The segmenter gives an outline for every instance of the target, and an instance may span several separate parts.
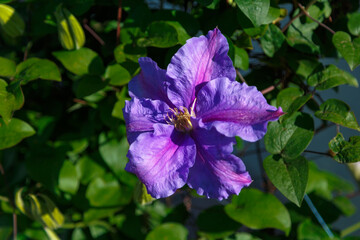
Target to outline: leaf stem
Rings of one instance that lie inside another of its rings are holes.
[[[243,83],[247,83],[246,82],[244,78],[238,69],[234,69],[236,70],[237,77],[238,76]]]
[[[122,0],[119,0],[118,3],[118,7],[117,24],[116,41],[116,45],[118,45],[120,41],[120,36],[121,28],[120,24],[122,16]]]
[[[319,152],[310,150],[306,150],[303,152],[306,152],[316,154],[323,155],[327,156],[332,157],[329,153]]]
[[[360,222],[357,223],[341,231],[340,234],[341,238],[342,238],[360,229]]]
[[[298,18],[304,15],[304,13],[302,12],[300,12],[290,20],[281,30],[283,32],[285,32],[290,25]]]
[[[323,27],[333,34],[335,34],[335,31],[331,29],[331,28],[315,19],[316,18],[311,17],[310,15],[304,7],[305,6],[303,6],[299,3],[298,5],[299,7],[305,15],[315,22],[319,24],[319,25]]]
[[[86,30],[102,45],[105,45],[105,43],[99,35],[87,24],[88,20],[86,19],[83,20],[83,25]]]
[[[307,196],[309,195],[305,194],[304,197],[305,200],[311,210],[322,227],[329,237],[332,239],[334,236],[333,234],[327,225],[324,220],[319,213],[309,197]]]

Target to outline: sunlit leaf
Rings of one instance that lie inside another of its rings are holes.
[[[166,240],[170,239],[175,240],[185,240],[187,239],[188,231],[185,227],[180,224],[174,223],[166,223],[157,227],[153,230],[146,236],[146,240]]]
[[[315,113],[315,116],[323,120],[327,120],[343,126],[346,127],[354,129],[360,131],[360,128],[355,117],[354,113],[351,111],[349,106],[344,102],[340,100],[336,99],[329,99],[320,105],[320,110]]]
[[[58,68],[55,64],[55,63],[49,60],[45,59],[34,58],[30,58],[25,61],[20,63],[17,67],[16,70],[16,78],[22,81],[22,84],[25,84],[32,80],[39,79],[58,81],[61,81],[61,76]]]
[[[17,144],[23,139],[31,136],[35,134],[34,130],[30,125],[23,121],[19,119],[13,118],[9,124],[7,125],[4,123],[3,119],[0,119],[0,150],[3,149],[11,147]]]
[[[334,45],[339,52],[344,58],[347,62],[351,70],[354,70],[359,64],[360,66],[360,38],[357,38],[352,41],[350,35],[344,32],[338,31],[340,32],[336,32],[333,36],[332,41]]]
[[[93,74],[100,75],[105,71],[104,66],[102,60],[97,53],[92,50],[88,48],[82,48],[78,50],[68,51],[59,51],[51,53],[64,65],[67,70],[77,75]]]
[[[287,210],[283,204],[273,195],[264,193],[258,190],[254,189],[247,188],[242,190],[238,196],[234,196],[231,203],[225,206],[225,211],[228,215],[228,216],[237,221],[252,229],[275,228],[284,231],[288,235],[290,231],[291,226],[291,222],[289,214]]]
[[[235,0],[235,1],[240,9],[248,18],[255,26],[259,26],[264,23],[268,13],[270,5],[270,0]]]
[[[324,90],[338,86],[343,84],[347,84],[353,86],[358,87],[358,83],[357,79],[350,74],[340,69],[333,65],[329,65],[327,68],[320,72],[314,74],[309,77],[307,81],[310,86],[315,86],[317,90]]]
[[[15,75],[16,70],[16,66],[15,62],[9,59],[2,57],[0,57],[0,76],[7,77],[11,77]]]

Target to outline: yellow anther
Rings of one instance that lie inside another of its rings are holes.
[[[187,108],[183,107],[182,108],[181,110],[176,108],[170,110],[173,114],[173,116],[170,116],[169,112],[167,115],[167,119],[165,119],[166,122],[171,125],[175,125],[173,126],[179,131],[184,132],[188,132],[192,129],[192,125],[190,117],[192,117],[191,116]]]

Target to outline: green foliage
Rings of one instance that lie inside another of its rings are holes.
[[[350,107],[344,102],[340,100],[336,99],[330,99],[320,105],[320,110],[315,113],[315,116],[321,119],[330,121],[343,126],[350,128],[355,129],[360,131],[360,128],[355,117],[354,113],[350,111]]]
[[[307,114],[298,112],[291,117],[281,123],[277,122],[271,122],[268,127],[268,131],[265,137],[265,144],[267,151],[273,154],[280,154],[282,157],[292,159],[297,157],[304,151],[311,141],[313,137],[314,133],[314,124],[313,120],[311,116]]]
[[[329,65],[327,68],[320,72],[314,74],[309,77],[307,81],[310,86],[314,86],[318,90],[326,90],[343,84],[347,84],[353,86],[358,87],[358,83],[357,79],[350,74],[340,69],[333,65]]]
[[[253,1],[249,0],[235,0],[235,1],[240,9],[243,13],[256,27],[259,26],[264,23],[269,10],[270,4],[270,0],[257,0]]]
[[[300,156],[294,159],[288,160],[280,157],[276,155],[271,155],[264,159],[263,165],[266,172],[269,178],[276,188],[286,197],[295,204],[300,207],[304,196],[308,178],[308,162],[304,157]]]
[[[332,39],[332,41],[334,45],[341,55],[342,55],[349,65],[350,69],[353,70],[359,65],[360,65],[360,38],[357,38],[352,41],[351,37],[349,34],[340,31],[340,32],[335,33]]]
[[[165,240],[169,239],[180,240],[185,240],[187,239],[188,231],[182,225],[174,223],[167,223],[157,227],[152,231],[149,234],[146,238],[146,240]]]
[[[11,60],[6,58],[0,57],[0,66],[3,66],[0,69],[0,76],[5,77],[11,77],[15,75],[16,70],[16,66],[15,62]]]
[[[197,219],[197,224],[199,228],[199,235],[207,238],[208,239],[217,239],[226,237],[230,235],[240,227],[241,225],[237,222],[233,220],[225,213],[224,206],[218,205],[205,210],[201,213],[199,215]]]
[[[23,121],[19,119],[13,118],[9,124],[8,122],[7,126],[4,121],[5,120],[0,119],[0,150],[11,147],[17,144],[22,140],[35,134],[35,131],[30,125]]]
[[[360,138],[359,136],[355,136],[351,137],[350,138],[348,142],[346,141],[341,133],[338,133],[329,143],[329,147],[331,151],[336,154],[333,157],[335,160],[341,163],[346,163],[359,162],[360,160]]]
[[[63,64],[66,69],[74,74],[81,76],[87,74],[101,75],[104,71],[104,67],[103,62],[96,52],[90,49],[86,48],[82,48],[78,50],[68,51],[63,51],[53,52],[53,55]]]
[[[59,71],[57,67],[54,63],[50,61],[45,59],[34,58],[30,58],[25,61],[19,64],[16,69],[16,73],[15,78],[16,78],[22,81],[22,84],[25,84],[32,80],[39,79],[58,81],[61,81],[61,76]]]
[[[356,119],[358,96],[352,96],[352,108],[340,99],[338,93],[344,94],[348,86],[358,87],[358,67],[360,63],[360,24],[359,3],[355,0],[333,1],[247,0],[182,0],[154,1],[134,0],[114,1],[76,0],[53,1],[33,0],[22,1],[0,0],[0,239],[13,239],[15,213],[18,239],[127,239],[131,240],[192,239],[252,240],[267,239],[330,239],[302,198],[307,194],[337,239],[340,231],[342,239],[356,239],[359,223],[351,223],[346,229],[331,224],[357,214],[356,204],[351,198],[358,190],[354,184],[316,166],[312,140],[329,142],[329,152],[322,152],[322,167],[333,157],[333,164],[347,164],[355,178],[359,182],[359,126]],[[153,199],[135,175],[125,171],[129,146],[123,112],[126,100],[130,100],[128,84],[141,70],[137,60],[141,57],[150,57],[164,70],[174,54],[190,37],[200,37],[217,26],[229,43],[229,55],[237,71],[237,79],[262,91],[269,104],[282,108],[285,113],[279,120],[269,124],[264,139],[265,149],[261,149],[262,143],[256,151],[264,176],[259,177],[250,165],[253,144],[236,137],[233,154],[242,158],[254,182],[250,187],[242,189],[239,195],[219,203],[199,196],[185,185],[172,196],[162,200]],[[348,128],[331,139],[334,134],[321,133],[320,140],[314,136],[334,124]],[[344,58],[352,73],[338,65],[333,58]],[[262,192],[253,186],[263,186]],[[122,15],[118,23],[119,8]]]
[[[290,231],[291,226],[291,222],[289,214],[287,210],[283,204],[274,196],[270,194],[267,194],[255,189],[243,189],[239,195],[232,198],[232,202],[225,207],[225,212],[233,219],[243,224],[248,227],[253,229],[274,228],[284,231],[288,235]]]

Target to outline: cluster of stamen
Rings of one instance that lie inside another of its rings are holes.
[[[182,110],[175,108],[171,109],[170,108],[171,112],[167,113],[167,118],[165,119],[168,124],[173,125],[179,131],[184,132],[188,132],[192,129],[192,125],[190,117],[192,116],[189,112],[187,108],[183,107]]]

